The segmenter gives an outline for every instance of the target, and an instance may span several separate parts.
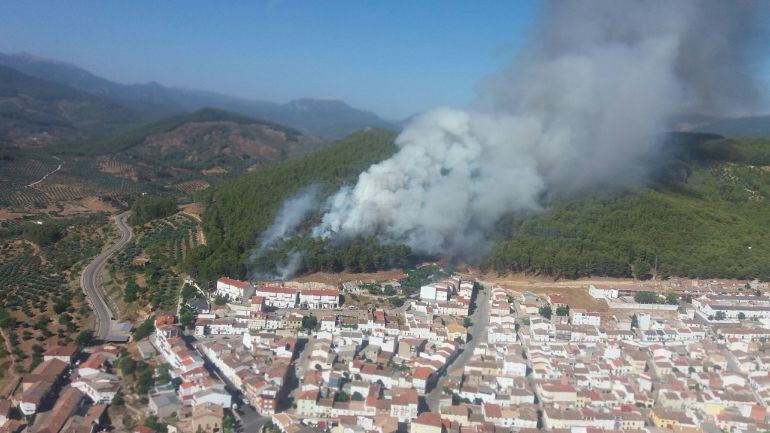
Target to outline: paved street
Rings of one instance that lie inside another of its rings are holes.
[[[468,331],[472,338],[466,345],[462,353],[447,367],[447,371],[456,368],[463,368],[471,358],[474,351],[479,342],[486,340],[486,330],[489,318],[489,301],[491,291],[489,287],[482,286],[481,290],[478,292],[476,300],[476,309],[471,317],[472,325]],[[426,397],[426,402],[432,412],[439,412],[439,401],[446,378],[446,373],[439,378],[435,387]]]
[[[125,212],[115,217],[115,222],[121,233],[121,237],[119,241],[101,253],[96,257],[86,266],[81,275],[80,284],[96,316],[94,337],[98,339],[105,339],[110,335],[112,315],[108,306],[105,292],[99,277],[101,270],[106,263],[110,256],[125,246],[131,239],[133,235],[131,229],[125,222],[130,212]]]

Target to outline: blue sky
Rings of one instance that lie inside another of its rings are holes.
[[[262,1],[202,2],[194,1],[49,1],[5,2],[0,3],[0,50],[7,52],[26,52],[71,62],[111,80],[128,83],[157,81],[163,84],[215,91],[242,97],[283,102],[300,97],[341,98],[354,105],[396,120],[438,105],[464,106],[473,96],[475,83],[510,58],[529,30],[537,8],[536,1],[473,2],[469,1]]]

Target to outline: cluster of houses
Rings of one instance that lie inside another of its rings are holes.
[[[495,381],[487,380],[485,390],[477,394],[465,393],[466,377],[460,381],[460,398],[497,403],[501,376],[511,356],[526,367],[530,394],[541,406],[540,426],[547,429],[593,428],[603,430],[638,430],[660,428],[683,432],[718,431],[765,431],[770,425],[766,398],[770,395],[770,370],[764,350],[769,333],[763,315],[748,316],[748,312],[769,303],[766,295],[737,293],[741,285],[732,294],[700,293],[692,297],[692,304],[680,303],[673,317],[668,311],[643,310],[621,318],[624,310],[587,311],[572,309],[567,316],[547,318],[539,316],[532,307],[539,304],[557,306],[561,297],[545,297],[529,293],[516,294],[514,304],[520,323],[517,333],[520,340],[487,358],[479,354],[491,367],[497,363],[497,371],[490,370]],[[623,289],[591,287],[589,295],[598,299],[624,297]],[[717,321],[709,317],[726,306],[743,308],[745,316],[732,313]]]
[[[100,346],[92,349],[90,354],[82,354],[76,345],[52,346],[42,353],[42,362],[33,369],[30,373],[23,375],[16,391],[9,401],[0,401],[0,432],[10,432],[29,431],[33,433],[91,433],[107,426],[106,417],[107,406],[121,385],[119,380],[107,372],[117,356],[117,348],[113,346]],[[23,416],[22,420],[10,418],[10,410],[15,407]],[[87,357],[84,362],[80,362],[83,357]]]
[[[156,330],[150,337],[150,341],[165,362],[168,366],[171,377],[179,379],[179,387],[176,391],[173,387],[161,387],[151,390],[149,397],[150,412],[162,418],[180,410],[181,405],[194,407],[214,405],[229,409],[232,404],[232,396],[225,388],[225,384],[220,380],[211,376],[204,366],[204,359],[197,351],[189,347],[182,336],[182,330],[179,326],[159,317],[156,320]]]
[[[290,365],[296,351],[297,336],[281,335],[273,331],[265,331],[242,340],[237,339],[205,342],[200,345],[201,351],[231,384],[243,393],[246,403],[251,404],[261,415],[271,415],[275,413],[281,398],[285,396],[290,375]]]
[[[264,283],[255,287],[251,282],[236,280],[225,276],[217,280],[215,295],[234,302],[241,302],[254,296],[262,298],[265,306],[280,309],[303,308],[312,310],[317,309],[335,309],[340,307],[340,292],[337,288],[315,287],[306,287],[310,284],[298,285],[290,287],[282,284],[270,283]]]

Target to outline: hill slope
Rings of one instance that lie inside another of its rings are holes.
[[[570,278],[588,275],[633,276],[641,277],[675,275],[701,277],[770,278],[770,170],[770,140],[729,140],[710,135],[685,135],[672,142],[662,158],[656,180],[648,187],[602,193],[550,203],[543,214],[524,219],[507,218],[500,222],[488,262],[500,271],[515,270]],[[195,264],[208,277],[219,274],[244,275],[246,258],[258,235],[270,223],[282,201],[307,184],[320,181],[331,191],[342,183],[355,181],[356,173],[393,152],[392,134],[362,135],[353,136],[329,148],[224,185],[207,197],[204,227],[211,246],[196,256]],[[313,266],[319,266],[313,256]]]
[[[206,208],[203,224],[209,244],[196,250],[189,268],[208,278],[223,274],[235,276],[246,274],[246,260],[258,234],[264,230],[272,221],[284,199],[296,193],[303,187],[314,183],[320,184],[327,192],[337,190],[342,184],[354,181],[360,172],[372,164],[388,157],[395,152],[394,133],[380,130],[371,130],[354,134],[327,147],[300,158],[288,161],[247,175],[227,183],[204,197],[202,202]]]
[[[78,138],[89,137],[124,129],[139,122],[139,116],[131,110],[108,100],[68,87],[29,76],[11,68],[0,66],[0,142],[24,146],[37,146],[49,144],[64,138]]]
[[[96,139],[67,141],[40,149],[27,149],[0,145],[0,207],[28,208],[39,207],[90,197],[109,196],[123,203],[142,192],[184,194],[202,190],[248,171],[254,171],[285,160],[297,157],[316,149],[324,144],[320,139],[304,135],[293,129],[220,110],[206,109],[142,126],[125,132]],[[44,181],[33,184],[47,174]]]
[[[123,84],[110,81],[71,64],[26,54],[0,54],[0,64],[11,67],[31,76],[68,86],[97,96],[111,99],[140,113],[145,121],[158,120],[171,115],[197,110],[206,107],[212,107],[239,112],[245,115],[293,127],[307,133],[327,138],[339,138],[366,127],[392,128],[393,125],[370,112],[354,108],[341,101],[310,99],[300,99],[283,104],[257,100],[248,100],[204,91],[167,87],[154,82],[142,84]]]

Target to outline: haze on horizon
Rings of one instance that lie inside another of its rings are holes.
[[[475,83],[504,64],[514,53],[533,21],[539,2],[501,2],[480,7],[467,2],[419,2],[398,4],[353,1],[319,2],[274,1],[227,3],[227,7],[205,2],[135,2],[127,3],[86,1],[58,2],[49,0],[36,2],[7,2],[0,4],[0,51],[8,53],[23,52],[70,63],[108,79],[123,83],[159,82],[163,85],[211,91],[244,98],[284,102],[301,97],[341,99],[355,107],[370,110],[385,118],[397,121],[439,105],[464,106],[473,99]]]

